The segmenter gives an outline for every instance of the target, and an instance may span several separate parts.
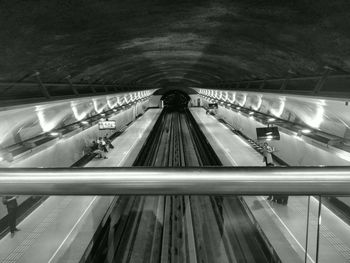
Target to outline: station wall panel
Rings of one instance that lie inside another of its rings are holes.
[[[333,153],[311,144],[304,141],[299,137],[287,134],[282,131],[280,132],[281,138],[279,141],[270,141],[269,144],[275,147],[277,151],[275,155],[287,163],[292,166],[310,166],[314,165],[345,166],[350,165],[350,162],[343,159]],[[264,127],[264,125],[252,118],[243,115],[220,106],[217,112],[218,117],[223,119],[228,123],[251,139],[256,140],[256,127]]]
[[[22,159],[16,160],[10,164],[10,167],[68,167],[77,161],[86,154],[93,141],[94,140],[107,134],[111,134],[112,131],[99,131],[97,125],[94,126],[80,132],[68,138],[62,138],[51,146],[37,153]],[[113,117],[109,118],[111,120],[115,120],[117,124],[117,130],[123,127],[130,122],[134,120],[137,114],[144,112],[145,108],[141,104],[136,110],[135,106],[120,113]]]

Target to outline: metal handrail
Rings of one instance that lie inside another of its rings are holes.
[[[191,168],[155,168],[134,167],[130,168],[78,168],[74,169],[64,168],[0,168],[0,194],[61,195],[180,195],[186,194],[207,195],[257,195],[274,194],[297,195],[350,195],[350,167],[276,167],[272,168],[258,167],[213,167]]]

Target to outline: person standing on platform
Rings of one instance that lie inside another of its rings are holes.
[[[2,199],[3,204],[6,205],[8,213],[8,223],[11,234],[11,237],[13,237],[16,231],[19,231],[18,227],[17,229],[16,227],[17,211],[18,207],[17,200],[17,196],[4,196]]]
[[[263,162],[265,162],[266,167],[272,167],[274,166],[272,156],[271,154],[273,151],[272,147],[268,145],[269,144],[265,142],[263,148]],[[271,195],[269,195],[267,199],[267,200],[271,200],[270,201],[275,199],[275,196]]]
[[[265,162],[266,166],[274,166],[272,156],[272,152],[274,152],[273,148],[272,147],[268,145],[269,144],[265,142],[264,144],[263,151],[263,162]]]
[[[113,144],[112,144],[110,139],[108,138],[108,134],[106,134],[103,139],[108,147],[111,149],[115,149],[114,148]]]
[[[99,143],[101,148],[104,152],[108,152],[107,147],[107,145],[105,141],[102,137],[99,137],[98,142]]]
[[[105,152],[100,149],[101,148],[99,143],[98,143],[94,141],[93,142],[91,148],[92,152],[96,154],[97,154],[98,159],[99,158],[102,158],[107,159]]]

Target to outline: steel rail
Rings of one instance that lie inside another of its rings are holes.
[[[268,168],[262,167],[228,167],[180,168],[154,168],[137,167],[133,168],[76,168],[72,169],[66,168],[0,168],[0,194],[60,195],[113,195],[117,194],[142,195],[159,195],[169,194],[174,195],[193,194],[210,195],[214,194],[221,195],[252,195],[275,194],[302,195],[350,195],[350,167],[299,167],[295,168],[285,167]]]

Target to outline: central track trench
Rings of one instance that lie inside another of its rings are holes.
[[[271,256],[262,241],[256,228],[249,218],[243,206],[239,197],[223,196],[119,196],[106,228],[102,233],[98,243],[88,258],[87,262],[155,263],[198,263],[271,262]],[[155,167],[176,167],[221,166],[221,162],[210,145],[188,109],[174,110],[164,108],[148,138],[134,163],[134,166]]]

